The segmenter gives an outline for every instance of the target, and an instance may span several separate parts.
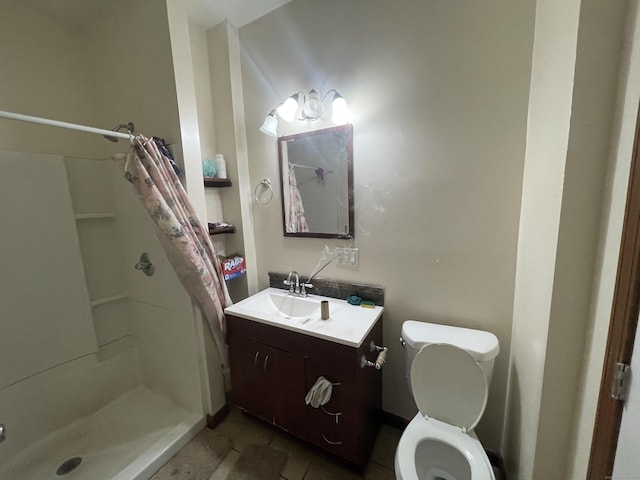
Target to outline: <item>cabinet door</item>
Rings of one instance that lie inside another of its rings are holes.
[[[304,399],[306,395],[304,377],[304,358],[259,343],[238,335],[232,335],[229,339],[229,351],[233,402],[239,407],[279,427],[296,434],[301,435],[304,431],[306,412]]]
[[[267,365],[267,371],[270,375],[272,392],[274,397],[274,424],[298,436],[304,436],[306,419],[304,357],[272,348]]]
[[[274,422],[274,410],[273,406],[274,392],[267,372],[270,360],[272,361],[271,349],[252,340],[232,334],[229,339],[229,352],[233,401],[239,407],[270,422]]]

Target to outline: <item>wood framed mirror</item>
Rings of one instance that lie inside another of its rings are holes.
[[[352,124],[340,126],[279,137],[278,143],[284,235],[294,237],[354,239],[353,159],[353,135]]]

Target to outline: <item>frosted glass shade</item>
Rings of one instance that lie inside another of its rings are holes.
[[[277,110],[278,116],[289,123],[293,121],[298,108],[298,94],[295,95],[288,97],[283,104],[278,107]]]
[[[350,122],[351,118],[351,113],[348,107],[347,103],[343,97],[337,94],[332,104],[332,122],[338,125],[342,125]]]
[[[259,130],[263,133],[270,136],[277,137],[277,130],[278,120],[272,112],[265,119],[262,125]]]

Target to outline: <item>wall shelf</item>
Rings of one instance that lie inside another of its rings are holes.
[[[204,186],[207,187],[215,187],[219,188],[226,187],[231,187],[232,183],[230,179],[226,178],[209,178],[205,177],[204,180]]]
[[[104,212],[100,213],[79,213],[74,215],[75,219],[78,220],[102,219],[107,218],[115,218],[115,213],[111,212]]]
[[[236,228],[235,226],[215,227],[210,224],[209,227],[209,234],[211,235],[215,235],[227,233],[234,233],[236,232]]]

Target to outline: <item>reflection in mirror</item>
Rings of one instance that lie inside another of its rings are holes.
[[[353,207],[353,166],[352,125],[341,126],[280,137],[278,141],[282,194],[284,236],[352,239],[354,234]]]

